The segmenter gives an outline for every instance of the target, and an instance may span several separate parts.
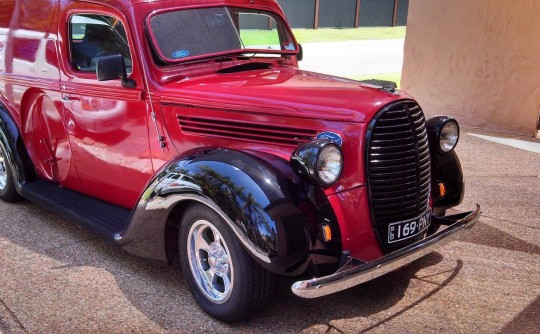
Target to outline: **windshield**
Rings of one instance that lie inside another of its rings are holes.
[[[257,53],[272,54],[296,54],[296,44],[285,24],[278,15],[270,12],[250,9],[227,7],[212,7],[181,10],[160,13],[150,17],[150,33],[159,56],[166,62],[177,62],[203,58],[207,56],[234,54],[253,54]]]

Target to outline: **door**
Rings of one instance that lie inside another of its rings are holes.
[[[64,120],[80,180],[80,189],[75,189],[96,198],[127,208],[132,208],[136,203],[141,192],[153,173],[148,139],[147,112],[148,104],[143,100],[142,75],[135,59],[133,43],[123,16],[114,10],[105,6],[84,4],[84,11],[76,8],[80,3],[69,2],[64,12],[65,23],[63,43],[64,69],[62,74],[61,89],[65,115]],[[96,70],[97,61],[100,57],[120,53],[124,58],[129,78],[135,80],[136,88],[123,88],[121,80],[97,81]]]

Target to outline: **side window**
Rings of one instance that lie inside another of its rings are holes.
[[[275,28],[277,24],[273,18],[265,14],[251,13],[238,13],[239,20],[238,29],[245,49],[263,49],[280,50],[282,49],[278,32]]]
[[[128,41],[125,30],[121,22],[117,19],[105,15],[85,14],[72,15],[69,25],[70,51],[71,62],[74,68],[83,72],[95,72],[98,58],[109,55],[119,54],[123,56],[126,64],[128,75],[132,71],[132,62],[129,49]]]

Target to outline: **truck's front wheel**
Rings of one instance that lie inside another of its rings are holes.
[[[273,275],[258,265],[246,252],[237,239],[233,236],[221,218],[213,211],[202,205],[192,205],[187,210],[182,220],[179,233],[180,259],[184,276],[196,301],[204,311],[222,321],[229,322],[235,322],[245,320],[264,306],[267,301],[273,286]]]

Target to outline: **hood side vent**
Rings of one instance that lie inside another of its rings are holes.
[[[265,124],[250,123],[241,121],[226,120],[200,117],[194,117],[177,115],[178,120],[182,133],[209,136],[214,137],[274,144],[292,146],[297,146],[298,144],[307,142],[314,138],[318,131],[317,130],[303,129],[281,126],[269,126]]]

